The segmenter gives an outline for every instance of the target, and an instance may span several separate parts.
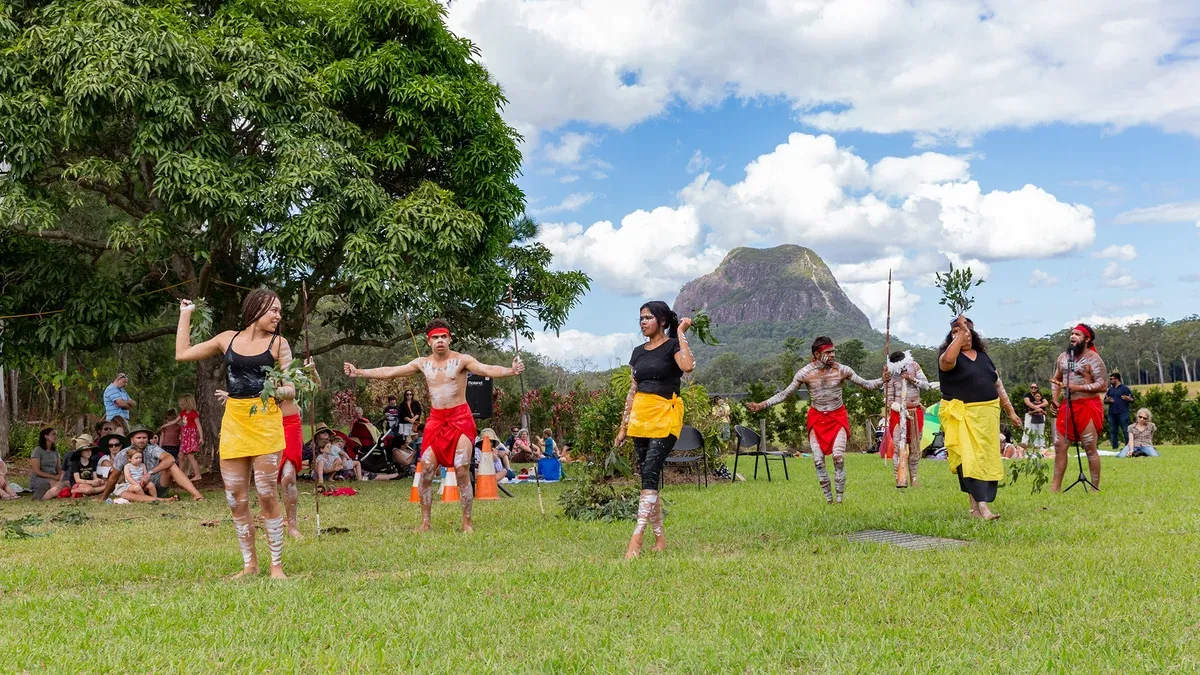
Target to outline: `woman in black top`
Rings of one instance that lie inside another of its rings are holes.
[[[662,522],[662,509],[658,497],[662,471],[666,458],[673,448],[683,424],[683,404],[679,396],[683,373],[694,370],[695,362],[684,334],[691,325],[691,319],[680,319],[664,301],[651,301],[640,308],[641,333],[649,340],[634,349],[630,361],[632,380],[616,442],[619,448],[628,436],[633,438],[641,475],[641,487],[637,523],[627,549],[626,559],[637,557],[642,549],[644,531],[650,522],[656,539],[654,550],[663,551],[666,545]]]
[[[950,470],[958,476],[961,491],[968,493],[971,515],[989,520],[999,518],[987,505],[995,500],[998,482],[1003,476],[999,430],[1001,404],[1016,429],[1021,426],[994,365],[986,352],[986,346],[969,319],[961,315],[952,323],[952,330],[941,347],[939,356],[940,386],[943,397],[939,412],[944,432]]]
[[[286,444],[280,402],[295,399],[295,388],[288,383],[275,388],[275,396],[264,404],[261,398],[268,369],[272,367],[285,368],[293,360],[290,346],[279,334],[281,302],[275,293],[265,288],[249,292],[243,302],[241,331],[228,330],[205,342],[193,346],[190,342],[190,317],[195,306],[188,300],[182,300],[176,339],[176,361],[196,361],[223,355],[226,363],[226,391],[222,392],[225,405],[219,444],[220,470],[243,558],[243,570],[233,578],[257,574],[259,569],[255,546],[255,525],[249,504],[249,491],[252,485],[257,493],[271,556],[270,576],[276,579],[286,579],[282,566],[284,520],[278,497],[278,480],[282,451]]]

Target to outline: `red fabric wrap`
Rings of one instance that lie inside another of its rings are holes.
[[[924,414],[921,408],[912,408],[907,410],[908,418],[910,422],[908,439],[911,443],[913,437],[913,422],[915,419],[915,433],[917,438],[921,437],[923,433]],[[895,449],[890,441],[893,437],[894,430],[899,425],[899,413],[894,410],[889,410],[889,420],[884,442],[889,447],[888,454],[883,456],[890,458],[894,455]]]
[[[1063,436],[1070,442],[1078,441],[1090,422],[1098,438],[1103,429],[1104,419],[1104,409],[1102,399],[1098,397],[1089,397],[1081,400],[1063,401],[1059,408],[1059,412],[1056,422],[1056,428],[1059,434]],[[1072,413],[1075,419],[1073,424]]]
[[[850,431],[850,427],[846,408],[843,406],[831,412],[820,411],[813,407],[808,408],[806,428],[811,433],[815,433],[821,452],[825,455],[832,454],[834,442],[840,429],[845,429],[848,438]]]
[[[283,452],[279,476],[282,477],[283,468],[288,462],[292,463],[297,473],[301,472],[302,458],[303,436],[301,415],[298,413],[293,415],[285,416],[282,421],[284,431],[285,445]]]
[[[426,449],[432,449],[440,466],[452,469],[455,451],[460,437],[465,436],[472,444],[478,431],[469,405],[465,403],[453,408],[443,409],[433,408],[425,425],[422,440],[422,455]]]

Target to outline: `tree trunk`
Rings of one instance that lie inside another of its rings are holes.
[[[1165,381],[1162,358],[1160,353],[1157,347],[1154,352],[1155,354],[1156,364],[1158,372],[1160,385],[1161,384],[1165,385]]]
[[[11,419],[15,421],[20,419],[19,408],[19,372],[14,369],[9,369],[8,373],[9,379],[9,402]]]
[[[196,390],[195,394],[204,440],[204,452],[209,453],[212,459],[211,469],[218,472],[217,452],[221,426],[221,419],[224,411],[223,407],[216,401],[216,389],[224,389],[224,364],[222,358],[211,358],[196,363]]]
[[[1183,365],[1185,377],[1185,381],[1189,383],[1193,381],[1192,372],[1189,366],[1189,360],[1187,356],[1181,356],[1181,360]]]
[[[61,416],[65,417],[67,410],[67,392],[66,379],[68,368],[68,352],[63,351],[61,361],[61,367],[63,375],[63,381],[57,392],[57,401],[56,405]]]
[[[7,457],[10,451],[9,444],[9,439],[11,424],[10,408],[8,404],[7,389],[7,374],[4,367],[0,364],[0,459]]]

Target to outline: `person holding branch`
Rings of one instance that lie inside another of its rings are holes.
[[[683,426],[684,404],[679,395],[683,374],[693,371],[696,363],[684,334],[693,325],[690,318],[680,319],[664,301],[651,301],[640,307],[640,329],[647,342],[633,349],[630,361],[632,377],[621,423],[615,441],[617,447],[623,445],[627,437],[632,437],[641,475],[641,488],[636,525],[626,551],[626,559],[631,559],[641,554],[645,529],[649,524],[655,536],[654,551],[663,551],[666,546],[659,490],[665,460],[673,448]]]
[[[422,453],[420,463],[421,481],[418,488],[422,514],[422,521],[416,532],[431,530],[432,480],[439,465],[455,471],[458,483],[462,508],[462,531],[473,532],[471,516],[474,495],[470,477],[476,427],[472,413],[466,401],[467,373],[496,379],[518,375],[524,371],[524,365],[518,357],[513,360],[512,368],[482,364],[474,356],[450,350],[452,337],[449,324],[441,319],[433,319],[426,328],[427,341],[432,351],[431,356],[416,358],[402,366],[361,369],[348,362],[344,364],[344,373],[351,378],[392,379],[424,373],[431,399],[431,409],[422,438]]]
[[[243,559],[243,569],[233,579],[257,574],[259,569],[255,545],[255,525],[249,504],[249,488],[253,481],[262,513],[271,556],[270,574],[273,579],[286,579],[282,566],[284,527],[278,496],[278,480],[282,450],[286,444],[282,412],[278,402],[271,397],[265,406],[260,400],[268,372],[272,367],[285,368],[292,359],[290,345],[278,334],[282,303],[273,291],[262,288],[249,292],[242,305],[241,329],[225,331],[199,345],[191,345],[191,316],[196,307],[189,299],[182,300],[176,338],[176,361],[196,361],[223,355],[226,368],[225,406],[219,442],[219,466]],[[276,394],[284,401],[295,397],[294,386],[286,384],[276,389]]]
[[[961,314],[952,322],[952,329],[939,349],[940,386],[943,397],[939,410],[950,471],[958,476],[960,490],[968,495],[971,516],[991,520],[1000,518],[988,508],[995,499],[999,481],[1004,475],[1001,459],[1000,436],[1000,411],[1002,406],[1016,429],[1021,427],[1021,419],[1017,416],[997,371],[986,351],[986,344],[975,330],[972,321]]]

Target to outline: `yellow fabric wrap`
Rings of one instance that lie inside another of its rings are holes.
[[[683,425],[684,407],[682,399],[674,394],[670,400],[657,395],[639,392],[635,394],[627,429],[627,436],[635,438],[665,438],[669,436],[679,436]]]
[[[272,398],[265,406],[260,398],[244,399],[229,398],[226,403],[220,435],[219,455],[221,459],[252,457],[280,452],[284,449],[286,443],[284,435],[281,410]]]
[[[942,400],[939,412],[950,471],[955,474],[961,464],[963,477],[986,481],[998,481],[1004,478],[999,441],[1000,425],[1000,408],[999,399],[966,404],[958,400]]]

